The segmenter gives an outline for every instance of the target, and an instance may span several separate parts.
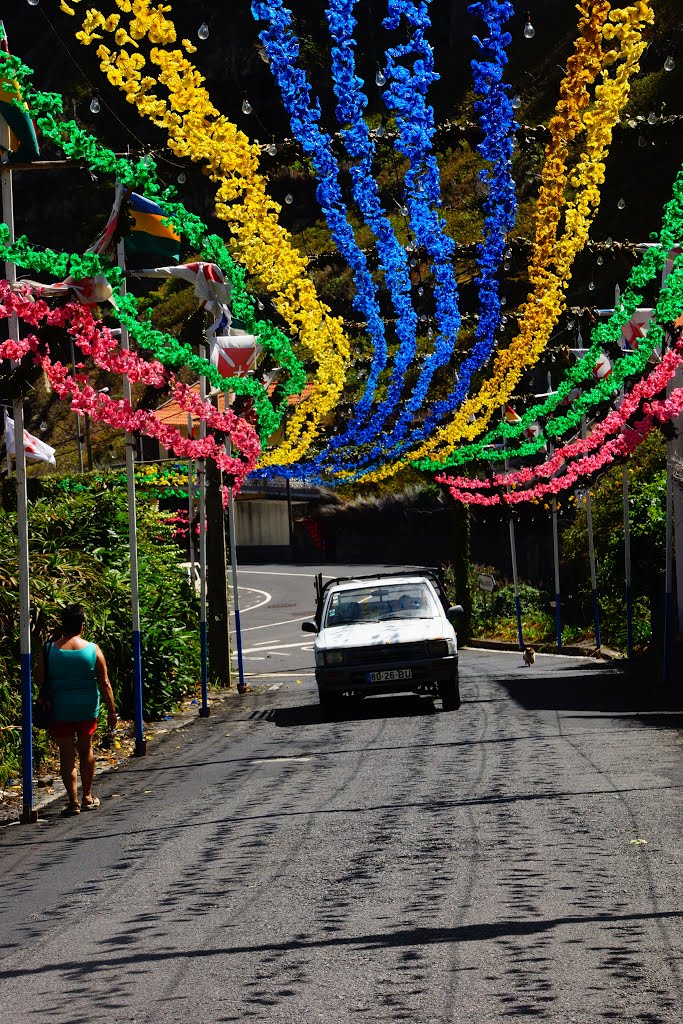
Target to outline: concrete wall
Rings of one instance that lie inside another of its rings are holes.
[[[287,505],[286,501],[261,499],[253,501],[238,499],[236,503],[236,536],[238,548],[275,548],[288,547],[290,542]]]

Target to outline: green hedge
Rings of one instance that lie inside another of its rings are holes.
[[[29,521],[32,650],[37,652],[58,624],[60,611],[65,605],[79,601],[87,610],[86,636],[99,644],[106,656],[119,712],[124,717],[132,717],[132,677],[130,587],[126,496],[121,491],[38,499],[30,504]],[[178,563],[178,548],[173,539],[173,528],[164,524],[156,503],[143,501],[138,507],[138,532],[141,626],[143,641],[143,694],[145,718],[152,719],[160,717],[196,688],[200,670],[197,599]],[[0,570],[0,783],[17,773],[20,756],[20,707],[17,526],[15,513],[0,508],[0,549],[4,553]],[[39,759],[45,747],[45,734],[36,734],[36,752]]]

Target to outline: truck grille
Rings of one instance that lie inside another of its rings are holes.
[[[427,657],[425,642],[410,643],[350,649],[347,653],[346,664],[351,665],[359,665],[397,663],[405,663],[415,660],[421,660]]]

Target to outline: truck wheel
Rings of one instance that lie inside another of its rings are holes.
[[[451,679],[438,684],[439,695],[442,701],[442,706],[444,711],[453,711],[458,709],[461,705],[458,676],[456,675]]]

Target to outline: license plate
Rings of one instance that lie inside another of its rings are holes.
[[[412,678],[412,670],[408,669],[396,669],[394,670],[387,670],[372,672],[369,673],[369,682],[375,682],[396,681],[410,679]]]

